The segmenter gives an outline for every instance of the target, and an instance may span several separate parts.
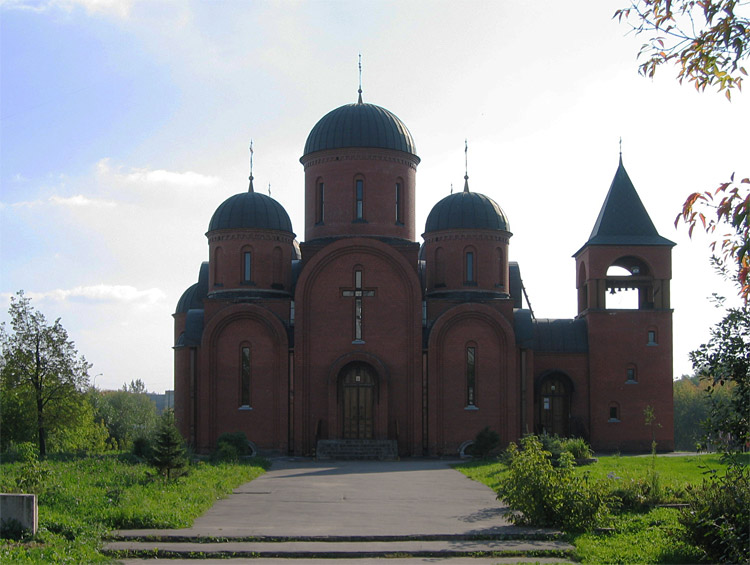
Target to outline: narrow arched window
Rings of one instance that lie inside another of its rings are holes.
[[[465,361],[466,367],[466,403],[467,407],[476,407],[476,347],[472,345],[466,347],[466,357]]]
[[[619,404],[615,402],[611,402],[609,406],[609,417],[608,422],[616,423],[621,421],[620,416],[620,408]]]
[[[504,254],[502,249],[498,247],[497,250],[497,260],[498,276],[498,280],[497,287],[505,287],[505,265]]]
[[[241,346],[240,373],[240,396],[240,407],[245,408],[249,408],[251,405],[251,351],[249,346]]]
[[[395,200],[396,210],[396,224],[403,224],[403,190],[401,182],[396,182],[395,188],[396,192],[395,194],[396,198]]]
[[[355,220],[363,220],[364,204],[364,179],[355,179]]]
[[[472,284],[476,283],[475,262],[475,255],[474,251],[465,251],[465,284]]]
[[[282,251],[280,247],[275,247],[272,254],[273,282],[275,286],[283,285],[282,276]]]
[[[321,181],[317,182],[316,197],[316,223],[320,224],[324,222],[325,210],[325,184]]]
[[[217,247],[214,252],[213,263],[214,286],[223,286],[223,250],[221,247]]]
[[[244,250],[242,256],[243,265],[243,269],[242,282],[246,283],[250,283],[252,280],[253,271],[252,273],[252,252],[249,250]]]

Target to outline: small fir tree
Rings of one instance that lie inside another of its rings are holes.
[[[151,459],[151,463],[164,478],[168,481],[181,475],[188,462],[183,439],[174,422],[174,414],[171,410],[163,414],[155,436]]]

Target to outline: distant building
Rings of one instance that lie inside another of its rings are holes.
[[[232,196],[218,207],[208,225],[209,262],[202,263],[197,283],[186,290],[176,307],[175,320],[175,412],[181,431],[198,450],[211,450],[221,432],[243,431],[261,450],[310,455],[320,439],[391,439],[402,456],[454,455],[486,425],[499,433],[505,445],[529,432],[585,437],[598,450],[649,450],[654,433],[660,450],[672,450],[672,311],[670,306],[671,242],[658,234],[620,161],[590,237],[575,254],[578,309],[575,319],[541,319],[523,306],[520,264],[508,261],[511,232],[508,218],[493,199],[469,189],[468,175],[463,189],[434,204],[419,244],[415,223],[416,171],[420,162],[413,137],[401,120],[385,108],[358,102],[338,108],[324,116],[310,131],[301,159],[305,174],[305,242],[298,245],[287,213],[277,201],[252,189]],[[607,297],[626,289],[636,289],[639,301],[636,309],[608,309]],[[557,225],[534,226],[552,238],[578,217],[574,198]],[[550,292],[574,291],[573,284],[550,273]],[[644,426],[644,408],[653,406],[659,427]],[[526,261],[545,261],[546,249],[542,249]]]
[[[158,414],[162,414],[166,410],[174,408],[174,390],[167,390],[164,394],[154,393],[147,393],[148,397],[155,403]]]

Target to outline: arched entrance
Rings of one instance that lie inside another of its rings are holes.
[[[542,434],[557,435],[563,437],[570,436],[570,411],[572,384],[567,376],[558,372],[543,377],[537,388],[536,409],[536,432]]]
[[[375,423],[375,406],[377,381],[375,373],[371,366],[365,363],[357,362],[348,364],[342,369],[339,377],[341,385],[342,433],[343,439],[374,439]]]

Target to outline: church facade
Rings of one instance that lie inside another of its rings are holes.
[[[262,451],[313,456],[320,439],[394,440],[400,456],[454,456],[486,426],[506,444],[532,432],[584,437],[597,450],[641,451],[650,449],[653,437],[661,450],[672,450],[672,313],[669,301],[672,243],[658,234],[620,161],[590,237],[574,255],[577,276],[569,288],[579,296],[576,318],[543,320],[523,305],[519,263],[508,261],[512,233],[505,213],[492,198],[470,190],[467,175],[464,189],[437,202],[429,213],[420,245],[415,223],[416,175],[419,162],[413,137],[402,121],[387,109],[363,102],[331,110],[310,131],[303,151],[305,224],[304,241],[299,245],[287,213],[276,200],[251,189],[228,198],[212,215],[207,232],[210,259],[201,265],[197,282],[185,291],[175,310],[175,416],[183,436],[199,451],[212,450],[221,433],[242,431]],[[626,289],[638,291],[637,309],[607,308],[607,295]],[[644,411],[651,406],[658,425],[645,426]]]

